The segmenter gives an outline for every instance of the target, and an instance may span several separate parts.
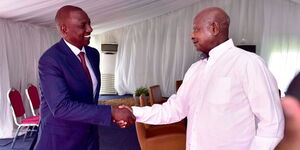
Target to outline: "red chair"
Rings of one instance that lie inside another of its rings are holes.
[[[37,116],[26,117],[25,111],[22,100],[21,96],[18,90],[12,89],[10,89],[7,94],[7,97],[10,104],[14,120],[14,121],[17,126],[18,127],[12,143],[11,148],[13,148],[17,137],[19,132],[22,127],[27,127],[27,130],[25,135],[24,138],[25,139],[30,127],[33,129],[34,127],[38,127],[39,126],[40,118],[41,117]]]
[[[40,99],[38,91],[38,89],[36,88],[37,87],[31,84],[29,84],[28,88],[25,90],[28,101],[29,99],[30,108],[31,106],[31,111],[34,116],[38,116],[39,114],[40,103]]]

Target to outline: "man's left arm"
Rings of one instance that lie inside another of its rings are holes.
[[[250,150],[273,150],[283,137],[284,125],[284,119],[282,109],[280,102],[280,98],[276,80],[266,66],[261,58],[253,57],[255,58],[250,59],[246,66],[243,86],[246,94],[249,100],[250,107],[256,118],[257,126],[256,134],[250,146]]]

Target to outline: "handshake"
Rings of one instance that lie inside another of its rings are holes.
[[[132,109],[128,106],[124,105],[120,105],[118,106],[113,106],[112,109],[112,118],[113,122],[117,123],[121,128],[125,128],[133,124],[133,122],[134,124],[136,119],[135,116],[133,114]]]

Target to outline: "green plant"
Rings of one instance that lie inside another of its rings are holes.
[[[140,96],[141,94],[145,94],[145,96],[149,96],[149,93],[148,88],[144,87],[139,87],[141,88],[136,89],[135,94],[135,96]]]

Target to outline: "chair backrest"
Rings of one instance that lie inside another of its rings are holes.
[[[141,146],[145,143],[146,137],[146,128],[150,126],[149,125],[142,123],[136,122],[135,124],[136,126],[137,136],[140,144],[142,144]],[[141,107],[146,105],[146,99],[144,94],[142,94],[139,98],[140,101],[140,105]]]
[[[16,124],[18,124],[18,122],[17,118],[22,117],[26,117],[25,115],[25,111],[21,96],[19,91],[13,88],[8,91],[7,96],[8,100],[11,105],[12,110],[13,112],[13,116]]]
[[[153,105],[153,104],[161,102],[162,98],[161,90],[159,85],[153,85],[155,86],[150,86],[149,88],[150,104]]]
[[[31,110],[34,116],[36,116],[36,111],[38,111],[40,106],[40,99],[39,95],[38,90],[34,85],[30,84],[26,90],[24,91],[26,91],[27,99],[28,99],[30,104]]]
[[[146,106],[147,106],[147,100],[145,94],[141,94],[139,98],[140,104],[141,107]],[[147,129],[151,126],[149,124],[142,124],[145,129]]]
[[[177,80],[176,83],[176,92],[177,92],[183,81],[184,80]]]
[[[146,102],[147,104],[145,94],[141,94],[139,98],[140,106],[143,107],[141,106],[146,106]]]

